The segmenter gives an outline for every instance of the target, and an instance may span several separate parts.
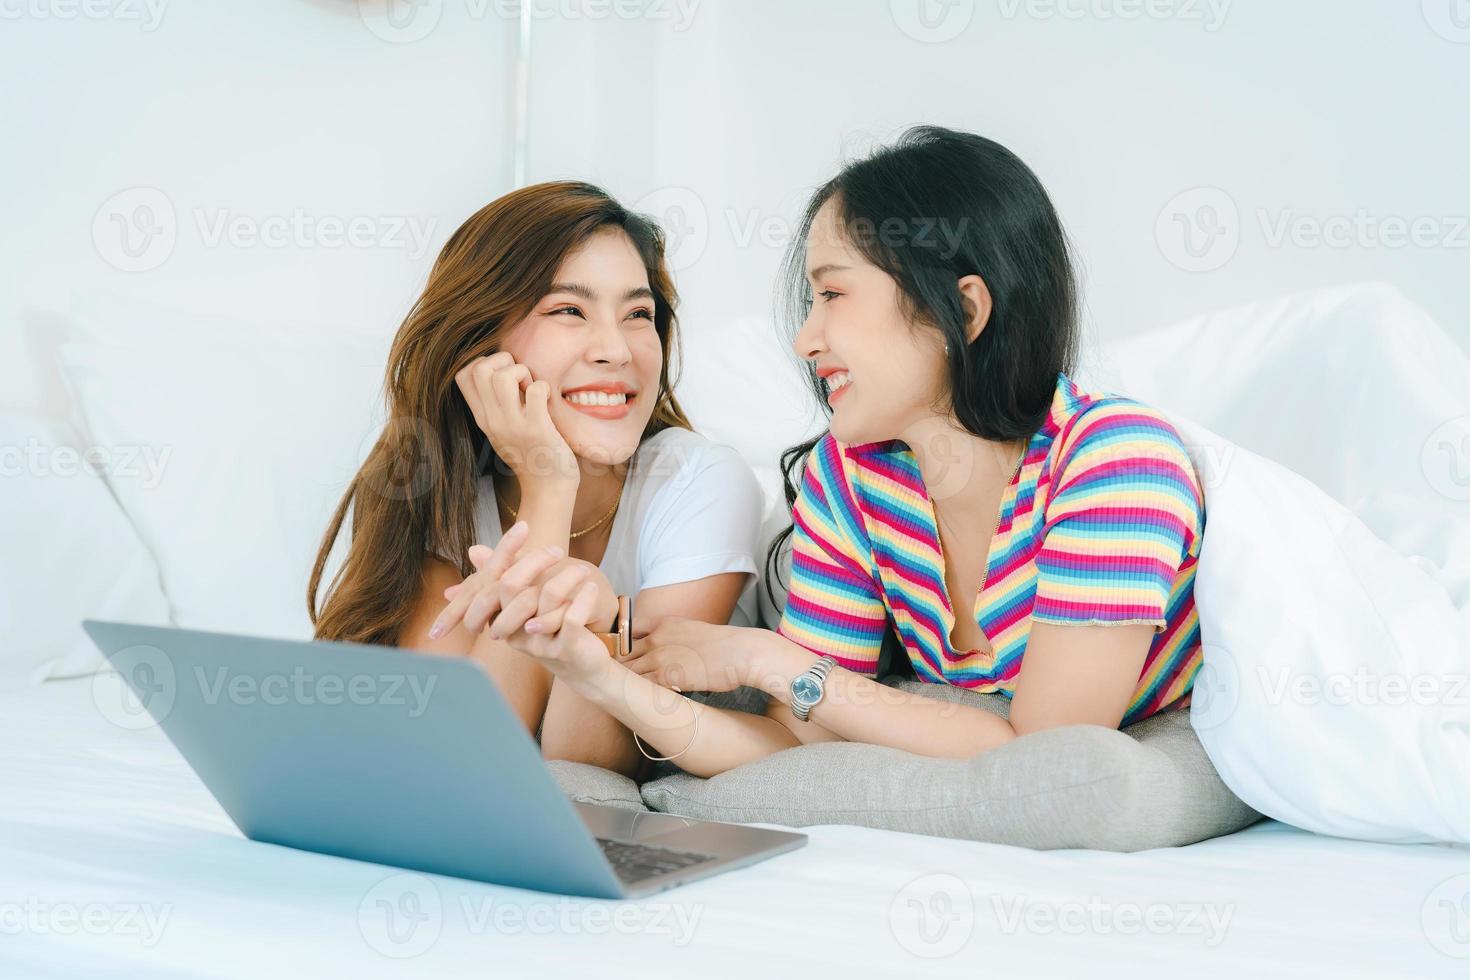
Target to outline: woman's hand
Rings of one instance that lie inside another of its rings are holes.
[[[598,602],[597,569],[582,562],[585,567],[569,566],[539,585],[530,585],[507,599],[489,631],[493,638],[505,640],[510,646],[540,662],[555,675],[584,690],[612,665],[605,645],[589,629]]]
[[[529,586],[562,557],[562,549],[555,547],[540,548],[518,555],[529,535],[529,524],[520,520],[508,530],[494,549],[481,545],[472,546],[467,553],[477,570],[459,584],[448,588],[445,593],[450,602],[431,627],[428,634],[430,639],[437,639],[461,622],[472,635],[478,634],[502,607],[504,601]]]
[[[471,411],[477,425],[489,440],[497,455],[511,467],[523,487],[562,483],[576,484],[581,480],[577,458],[551,418],[549,410],[550,386],[547,382],[533,380],[529,368],[516,363],[509,352],[500,351],[472,361],[455,375],[456,383]]]
[[[720,625],[679,617],[665,617],[647,635],[635,640],[632,653],[625,663],[633,671],[663,686],[688,691],[729,691],[741,686],[757,686],[761,659],[774,634],[764,629]]]
[[[584,560],[568,556],[554,561],[542,570],[531,584],[538,589],[538,607],[531,610],[529,615],[551,614],[549,632],[558,629],[560,609],[584,580],[597,586],[597,599],[589,625],[600,633],[614,630],[618,609],[618,596],[610,581],[598,566]],[[444,599],[452,600],[465,588],[484,588],[484,583],[478,570],[463,582],[445,588]],[[470,549],[469,556],[478,569],[481,561],[489,561],[490,549],[477,545]],[[514,593],[502,591],[501,598],[508,601]],[[491,631],[495,638],[502,638],[495,633],[491,622]],[[502,601],[496,608],[503,608],[506,602]],[[517,576],[513,585],[521,580]]]

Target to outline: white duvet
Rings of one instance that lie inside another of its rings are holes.
[[[1089,381],[1165,409],[1181,432],[1205,486],[1206,524],[1196,587],[1206,659],[1191,702],[1194,727],[1226,784],[1259,812],[1322,833],[1385,841],[1470,840],[1470,360],[1422,310],[1389,286],[1369,284],[1302,293],[1203,316],[1110,345],[1096,359]]]
[[[413,873],[244,840],[159,730],[117,728],[97,710],[90,680],[70,680],[0,697],[0,977],[246,977],[795,976],[1136,976],[1464,977],[1470,951],[1470,850],[1446,846],[1374,844],[1327,838],[1268,821],[1233,836],[1184,848],[1125,854],[1082,851],[1041,852],[845,826],[808,827],[809,846],[757,865],[632,903],[577,899]]]
[[[1470,629],[1439,580],[1377,538],[1358,518],[1307,480],[1178,416],[1175,421],[1204,480],[1208,514],[1195,588],[1206,663],[1195,683],[1191,721],[1221,778],[1256,810],[1300,827],[1347,837],[1400,842],[1441,840],[1470,843]]]

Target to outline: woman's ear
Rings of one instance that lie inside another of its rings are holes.
[[[980,276],[972,274],[962,277],[958,282],[966,317],[966,334],[968,343],[973,344],[987,324],[992,311],[992,300],[987,286]]]

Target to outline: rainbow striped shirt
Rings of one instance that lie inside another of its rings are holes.
[[[1201,663],[1201,636],[1192,592],[1204,525],[1204,494],[1178,433],[1160,412],[1123,396],[1083,392],[1062,373],[1044,424],[1031,438],[1020,467],[1006,489],[973,615],[994,651],[953,649],[949,638],[954,622],[933,506],[911,449],[900,440],[845,446],[826,434],[807,458],[795,507],[791,583],[779,633],[810,650],[832,656],[848,670],[874,675],[884,635],[893,628],[921,680],[1012,695],[1033,622],[1088,624],[1152,623],[1155,634],[1123,726],[1171,706],[1188,693]]]

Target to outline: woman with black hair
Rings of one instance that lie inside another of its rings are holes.
[[[710,775],[799,743],[838,740],[869,742],[933,756],[968,757],[1039,729],[1074,724],[1118,726],[1186,705],[1202,657],[1193,586],[1205,519],[1202,488],[1177,431],[1158,411],[1124,396],[1083,390],[1070,378],[1078,345],[1072,260],[1061,223],[1040,181],[1012,152],[979,135],[923,126],[844,170],[816,192],[806,212],[785,272],[799,328],[793,341],[831,415],[829,432],[783,456],[793,517],[790,588],[777,632],[675,619],[661,620],[620,663],[584,627],[596,590],[574,590],[565,601],[530,586],[506,602],[492,628],[696,775]],[[872,679],[891,630],[920,680],[1011,696],[1009,717],[894,690]],[[668,689],[729,690],[744,684],[771,695],[765,716],[723,711],[670,694]]]

